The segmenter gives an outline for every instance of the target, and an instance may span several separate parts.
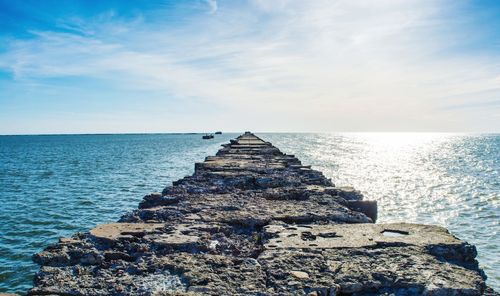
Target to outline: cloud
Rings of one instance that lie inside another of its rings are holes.
[[[218,8],[217,4],[217,0],[206,0],[206,1],[210,8],[210,12],[213,13],[215,13],[216,12]]]
[[[11,70],[17,82],[63,77],[86,77],[102,81],[112,87],[121,89],[165,94],[165,101],[172,97],[181,99],[181,103],[195,102],[222,107],[235,113],[242,112],[239,118],[243,125],[255,125],[255,129],[294,130],[429,130],[467,130],[466,122],[459,119],[465,116],[472,121],[479,121],[481,116],[490,116],[498,105],[477,102],[490,102],[494,96],[499,96],[500,55],[455,51],[467,42],[465,32],[469,23],[460,24],[447,7],[450,3],[437,1],[376,1],[255,1],[246,3],[206,1],[213,15],[182,15],[183,22],[166,22],[140,17],[131,24],[115,19],[113,15],[86,22],[76,32],[36,31],[32,39],[11,41],[7,51],[0,55],[0,68]],[[251,114],[275,119],[256,124]],[[467,106],[473,106],[475,111],[467,114]],[[488,110],[476,112],[482,106]]]

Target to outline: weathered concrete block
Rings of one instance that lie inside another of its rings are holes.
[[[164,227],[164,224],[142,223],[113,223],[107,224],[99,225],[90,231],[90,235],[98,239],[110,241],[116,241],[122,239],[127,239],[135,237],[142,237],[148,233],[154,232]]]
[[[350,209],[363,213],[370,218],[374,222],[376,222],[378,215],[378,210],[377,201],[363,200],[347,200],[348,204],[347,205]]]

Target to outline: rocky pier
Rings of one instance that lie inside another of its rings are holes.
[[[362,194],[350,188],[337,187],[320,172],[302,164],[295,156],[285,154],[271,144],[248,132],[232,141],[202,163],[196,163],[194,174],[175,182],[160,193],[153,193],[144,197],[137,210],[127,213],[116,223],[100,225],[86,233],[78,233],[69,238],[61,238],[59,242],[34,255],[34,260],[41,266],[28,295],[499,295],[486,286],[484,273],[478,266],[475,247],[455,237],[442,227],[407,223],[375,224],[377,213],[375,202],[364,200]]]

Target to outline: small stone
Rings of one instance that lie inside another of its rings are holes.
[[[246,264],[251,265],[249,266],[253,266],[260,267],[261,266],[257,260],[252,258],[247,258],[242,261]]]
[[[72,244],[82,242],[78,239],[74,238],[61,237],[60,239],[59,237],[59,242],[62,244]]]
[[[294,271],[296,270],[292,271],[291,270],[290,274],[299,279],[308,279],[309,277],[308,273],[300,271]]]
[[[190,292],[199,293],[206,293],[210,292],[210,289],[208,287],[202,286],[193,286],[189,287],[188,291]]]

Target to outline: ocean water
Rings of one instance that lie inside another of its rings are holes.
[[[199,134],[146,134],[142,135],[76,135],[54,136],[0,136],[0,292],[25,292],[31,287],[33,275],[38,268],[31,260],[31,256],[62,236],[68,236],[77,231],[85,231],[100,223],[116,221],[123,213],[136,207],[145,194],[162,189],[173,181],[193,172],[195,162],[202,161],[205,156],[214,154],[222,145],[238,134],[223,134],[212,140],[202,140]],[[285,153],[294,154],[306,163],[321,171],[338,186],[350,185],[361,191],[369,198],[379,201],[379,222],[406,221],[441,225],[449,228],[455,235],[476,245],[479,252],[478,260],[488,275],[488,284],[499,291],[500,284],[500,135],[399,133],[354,133],[350,134],[257,134],[278,147]]]

